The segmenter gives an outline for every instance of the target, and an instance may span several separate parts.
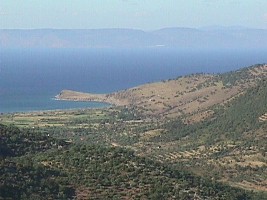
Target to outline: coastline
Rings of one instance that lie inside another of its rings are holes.
[[[55,96],[55,100],[67,101],[82,102],[96,102],[109,104],[113,106],[122,106],[127,104],[116,98],[112,95],[108,94],[97,94],[78,92],[70,90],[62,90],[59,94]]]
[[[22,113],[43,112],[48,112],[56,110],[57,111],[75,110],[78,109],[93,109],[104,108],[114,106],[107,102],[93,101],[76,101],[65,99],[67,100],[62,100],[58,98],[55,97],[57,96],[45,96],[45,98],[42,98],[41,101],[38,101],[38,104],[31,104],[31,102],[27,103],[29,104],[24,104],[25,107],[22,106],[12,107],[8,104],[7,105],[0,108],[0,114],[11,114]]]

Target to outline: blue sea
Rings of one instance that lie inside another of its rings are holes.
[[[194,73],[220,73],[237,69],[259,63],[267,63],[267,49],[263,50],[247,50],[243,49],[225,50],[201,50],[158,48],[130,49],[113,49],[97,48],[95,49],[0,49],[0,113],[25,112],[32,111],[62,109],[87,108],[94,108],[107,106],[107,104],[91,102],[79,102],[57,101],[54,98],[62,89],[68,89],[85,92],[96,93],[108,93],[122,90],[142,84],[173,78],[183,75]]]

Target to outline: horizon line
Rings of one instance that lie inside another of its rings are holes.
[[[265,30],[267,30],[267,28],[250,27],[242,26],[236,25],[238,26],[230,26],[216,25],[213,25],[209,26],[194,27],[178,26],[168,26],[160,28],[154,29],[146,30],[139,28],[129,28],[125,27],[121,28],[120,27],[104,28],[106,27],[100,28],[54,28],[50,27],[38,28],[0,28],[0,30],[136,30],[146,32],[151,32],[159,30],[170,29],[186,29],[205,30],[222,30],[226,29],[227,30],[244,29]]]

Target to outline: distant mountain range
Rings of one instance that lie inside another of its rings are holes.
[[[81,48],[145,48],[143,47],[151,48],[156,47],[161,48],[165,47],[186,48],[248,48],[266,48],[267,42],[267,29],[255,29],[240,27],[226,27],[212,26],[214,27],[196,28],[183,28],[179,27],[175,28],[167,28],[151,31],[145,31],[134,29],[0,29],[0,48]]]

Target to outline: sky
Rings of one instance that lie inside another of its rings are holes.
[[[0,0],[0,29],[33,29],[46,28],[69,29],[87,29],[110,28],[130,28],[146,30],[153,30],[168,27],[189,27],[194,28],[210,26],[242,26],[246,27],[267,29],[267,0]]]

